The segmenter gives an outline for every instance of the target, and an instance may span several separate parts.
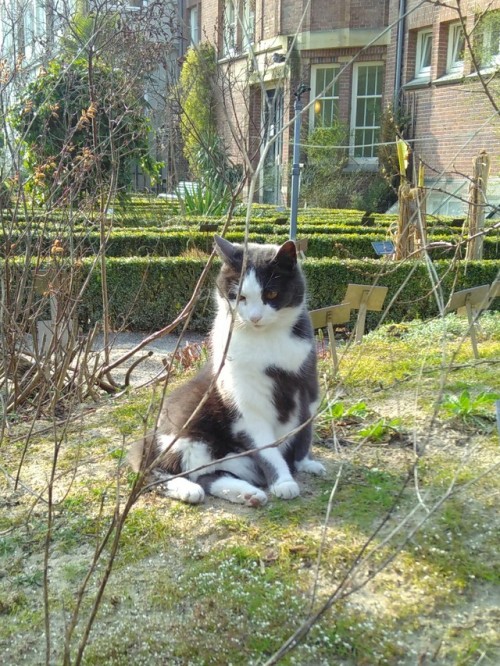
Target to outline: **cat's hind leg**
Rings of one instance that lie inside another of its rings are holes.
[[[197,479],[199,483],[207,493],[234,503],[243,504],[247,506],[256,507],[264,506],[267,502],[267,496],[265,492],[248,482],[227,473],[215,472],[216,473],[202,475]]]
[[[295,461],[295,467],[298,472],[304,472],[320,476],[320,475],[324,475],[326,471],[324,465],[318,461],[312,459],[308,456],[299,461]]]
[[[311,448],[313,435],[312,424],[308,422],[296,435],[292,442],[290,449],[293,455],[293,459],[292,464],[294,469],[299,472],[303,472],[316,475],[323,475],[326,471],[322,463],[312,459],[311,454]]]

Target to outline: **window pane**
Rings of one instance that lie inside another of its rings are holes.
[[[366,99],[358,99],[357,107],[356,112],[356,126],[361,127],[365,126],[365,115]]]
[[[376,145],[378,138],[379,130],[375,128],[369,131],[369,137],[367,142],[369,145],[367,151],[370,157],[376,157],[378,147]]]
[[[315,89],[316,96],[322,93],[324,89],[325,70],[323,69],[319,69],[317,70],[316,71],[316,91]]]
[[[427,68],[431,66],[432,45],[432,33],[427,33],[423,35],[422,42],[422,52],[421,56],[420,69]]]
[[[358,92],[358,96],[362,95],[366,95],[367,91],[366,89],[367,79],[367,68],[363,66],[358,68],[358,83],[357,88]]]
[[[377,98],[371,98],[366,101],[366,111],[365,126],[376,126],[378,123],[378,119],[380,103]]]
[[[255,20],[254,4],[253,0],[243,0],[242,25],[242,44],[245,50],[254,42]]]
[[[362,130],[356,130],[355,135],[355,146],[354,155],[357,157],[364,157],[363,153],[364,151],[363,147],[364,141],[364,131]]]
[[[461,27],[456,30],[455,43],[455,61],[462,61],[464,57],[465,44],[465,40],[463,31]]]
[[[367,94],[372,95],[376,93],[377,73],[377,68],[371,68],[367,73]]]
[[[325,89],[328,85],[329,86],[328,91],[327,90],[326,95],[331,95],[332,93],[332,87],[329,85],[333,82],[334,74],[333,69],[329,68],[327,69],[323,69],[324,77],[324,83]]]
[[[454,24],[450,26],[449,31],[448,56],[447,61],[448,71],[453,69],[457,70],[461,68],[463,63],[465,42],[463,31],[461,25]]]
[[[319,67],[313,69],[313,82],[314,96],[319,98],[314,105],[314,113],[311,120],[314,125],[331,126],[338,114],[338,89],[337,84],[334,80],[338,72],[338,66],[326,67]]]
[[[331,125],[333,120],[334,107],[333,100],[329,99],[325,99],[323,103],[323,109],[322,120],[324,125]]]
[[[378,66],[376,69],[376,82],[375,91],[376,95],[382,95],[383,70],[382,66]]]
[[[357,95],[354,101],[355,108],[353,118],[353,140],[352,155],[359,158],[376,158],[379,148],[373,145],[378,141],[380,123],[383,75],[383,65],[363,65],[357,69],[358,78]]]
[[[497,56],[500,52],[500,25],[496,25],[493,29],[492,34],[493,34],[492,43],[492,54]]]

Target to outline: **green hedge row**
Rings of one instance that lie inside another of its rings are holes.
[[[120,229],[112,232],[105,251],[108,257],[157,256],[177,256],[188,253],[192,250],[207,252],[211,250],[214,234],[196,230],[172,229],[166,230]],[[364,258],[376,256],[371,242],[387,240],[387,234],[384,230],[352,233],[325,233],[305,234],[299,225],[297,238],[308,238],[307,256],[313,258],[337,257],[342,258]],[[97,252],[100,245],[100,238],[98,233],[94,231],[86,234],[74,233],[72,237],[73,246],[79,255],[89,255]],[[267,224],[260,232],[250,232],[249,237],[250,242],[282,244],[288,237],[287,229],[277,233],[273,232]],[[33,246],[39,245],[41,253],[48,252],[55,238],[60,238],[67,253],[69,242],[60,234],[46,234],[38,237],[34,234],[31,238]],[[484,238],[484,259],[495,259],[499,257],[500,237],[495,232]],[[436,242],[452,242],[459,239],[449,234],[437,233],[429,236],[429,240]],[[232,242],[242,242],[244,238],[244,231],[229,231],[225,236]],[[449,250],[438,248],[431,251],[433,258],[446,257]],[[16,253],[22,253],[25,245],[21,239],[16,248]]]
[[[212,246],[212,235],[196,231],[197,232],[163,232],[158,234],[138,233],[132,235],[117,233],[112,235],[107,250],[107,255],[117,257],[154,255],[159,256],[178,256],[193,249],[204,251],[210,250]],[[308,245],[307,256],[311,258],[325,258],[332,257],[359,258],[376,257],[371,242],[386,240],[387,236],[383,233],[373,234],[344,233],[342,234],[316,234],[308,237]],[[249,234],[249,241],[257,243],[273,243],[280,244],[286,241],[288,237],[287,233],[273,234],[262,232]],[[496,237],[484,237],[484,259],[494,259],[499,257],[499,243]],[[244,238],[243,232],[230,232],[225,237],[232,242],[242,242]],[[430,237],[432,241],[451,241],[450,236],[441,234]],[[90,247],[96,251],[99,246],[99,239],[97,235]],[[436,249],[431,252],[435,256],[443,256],[443,249]],[[89,240],[81,239],[85,244]]]
[[[132,330],[157,330],[175,318],[189,300],[206,261],[180,258],[132,258],[128,259],[108,259],[107,274],[112,322],[115,327],[124,325]],[[395,299],[385,317],[385,321],[401,321],[435,316],[438,312],[427,266],[423,262],[383,263],[376,260],[354,260],[308,259],[303,265],[309,288],[309,308],[314,309],[342,302],[348,283],[385,285],[389,288],[386,305]],[[459,264],[441,259],[434,264],[446,300],[451,291],[491,283],[499,277],[500,261],[485,261]],[[219,266],[214,263],[190,325],[191,330],[207,331],[213,318],[213,284]],[[82,324],[88,326],[102,317],[102,309],[100,275],[95,271],[83,301],[81,312]],[[381,313],[369,313],[367,323],[371,329],[381,320]],[[492,306],[500,309],[500,298]]]

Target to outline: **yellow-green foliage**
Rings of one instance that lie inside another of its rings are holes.
[[[197,156],[203,143],[212,135],[216,135],[215,98],[212,83],[216,74],[216,55],[214,47],[208,43],[203,43],[189,49],[180,74],[181,116],[181,131],[184,143],[184,154],[188,162],[193,177],[199,177],[197,165]]]

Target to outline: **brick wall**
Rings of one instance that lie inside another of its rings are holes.
[[[429,169],[426,175],[430,178],[448,176],[460,178],[471,173],[472,159],[485,148],[492,158],[491,176],[498,176],[500,165],[500,125],[494,114],[492,107],[478,83],[435,86],[406,93],[406,98],[415,97],[412,101],[415,111],[415,151],[434,171]]]
[[[354,28],[370,28],[385,25],[388,14],[388,3],[384,0],[350,0],[350,23],[349,27]]]
[[[446,72],[450,24],[458,20],[458,14],[453,8],[426,4],[411,12],[405,21],[405,47],[402,78],[405,108],[410,109],[414,125],[413,134],[415,151],[429,166],[426,173],[429,181],[438,177],[459,180],[471,173],[472,159],[483,149],[487,149],[492,159],[491,177],[498,176],[500,167],[500,124],[494,114],[494,110],[475,76],[469,76],[472,72],[470,59],[465,59],[464,71],[465,79],[459,75],[453,80]],[[433,32],[433,43],[430,81],[415,86],[415,60],[418,30],[432,26]],[[466,17],[467,31],[472,33],[476,16],[483,6],[492,9],[500,9],[500,2],[481,0],[472,2],[462,2],[461,7]],[[396,49],[396,30],[394,27],[387,57],[386,94],[394,87],[394,79],[390,77],[395,68]],[[397,19],[398,2],[391,2],[389,21]],[[417,0],[409,0],[407,7],[410,11],[418,5]],[[498,86],[494,94],[498,97]]]
[[[292,35],[296,31],[300,32],[309,31],[318,31],[342,28],[370,28],[385,25],[387,21],[389,0],[344,0],[338,3],[331,0],[313,0],[309,3],[298,0],[281,0],[281,28],[283,33]],[[280,3],[268,2],[269,6]]]

